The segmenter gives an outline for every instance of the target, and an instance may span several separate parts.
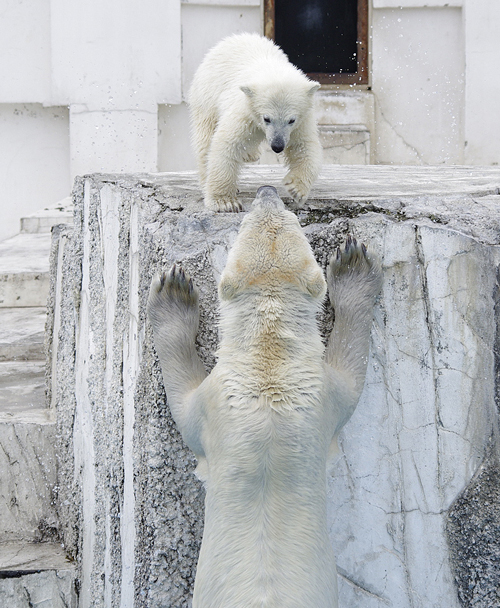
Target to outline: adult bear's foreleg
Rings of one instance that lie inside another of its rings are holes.
[[[196,430],[200,419],[199,405],[193,396],[195,391],[207,376],[205,369],[196,351],[195,342],[199,321],[198,293],[191,280],[182,269],[174,265],[170,270],[152,280],[147,307],[147,313],[153,329],[155,347],[160,361],[167,399],[174,419],[187,443],[198,453]]]
[[[373,316],[374,301],[381,288],[382,276],[378,260],[369,254],[363,244],[358,244],[355,239],[348,237],[344,250],[339,249],[331,259],[327,271],[327,283],[330,300],[335,312],[335,323],[328,342],[324,361],[330,369],[330,373],[332,390],[337,391],[337,387],[342,387],[342,398],[333,400],[344,404],[344,411],[340,413],[339,427],[343,426],[352,414],[356,406],[363,388],[368,360],[370,335]]]

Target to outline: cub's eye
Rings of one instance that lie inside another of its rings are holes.
[[[266,116],[264,116],[263,119],[265,123],[269,124],[271,121],[270,117]]]
[[[296,119],[295,118],[291,118],[288,123],[289,124],[294,124]]]

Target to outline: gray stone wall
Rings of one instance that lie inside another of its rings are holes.
[[[490,606],[498,585],[499,540],[479,530],[497,530],[499,518],[495,481],[498,477],[498,345],[497,313],[500,230],[500,170],[492,168],[368,167],[330,167],[324,170],[305,209],[297,213],[321,265],[349,233],[363,240],[384,262],[384,288],[376,308],[367,381],[358,409],[342,434],[341,453],[329,476],[330,530],[338,564],[340,605],[345,608]],[[66,547],[79,566],[80,607],[189,607],[203,525],[203,489],[193,474],[195,459],[183,443],[170,417],[144,308],[152,273],[180,261],[200,289],[201,315],[198,349],[208,370],[213,366],[217,339],[217,282],[244,214],[214,214],[204,210],[194,174],[113,176],[93,175],[75,181],[75,230],[61,229],[55,232],[52,256],[49,381],[50,397],[58,412],[58,503]],[[260,184],[279,185],[282,167],[253,167],[244,172],[239,190],[246,210]],[[334,321],[327,306],[319,321],[325,334]]]

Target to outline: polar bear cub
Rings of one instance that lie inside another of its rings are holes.
[[[274,187],[260,187],[250,213],[244,219],[219,284],[221,341],[216,365],[208,377],[194,347],[198,324],[198,290],[178,266],[151,281],[148,309],[170,409],[187,445],[195,452],[206,479],[205,524],[194,589],[193,608],[337,608],[336,564],[328,536],[326,508],[326,465],[330,447],[353,412],[363,386],[368,354],[373,305],[381,283],[378,263],[352,239],[330,261],[326,281],[294,214],[286,210]],[[327,285],[336,321],[325,352],[315,318],[323,301]]]
[[[284,179],[284,185],[297,203],[302,203],[307,197],[321,167],[322,150],[313,113],[313,94],[321,85],[308,79],[300,70],[290,63],[284,52],[270,40],[255,34],[240,34],[224,39],[208,52],[194,76],[189,95],[193,144],[197,157],[199,176],[207,208],[217,211],[240,211],[242,206],[237,199],[237,181],[241,163],[259,160],[259,144],[266,138],[273,151],[277,153],[284,151],[285,160],[289,170]]]

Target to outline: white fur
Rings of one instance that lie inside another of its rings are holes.
[[[381,286],[378,268],[355,243],[347,246],[345,252],[329,264],[329,291],[337,316],[325,359],[316,319],[327,285],[295,215],[285,209],[273,188],[260,189],[251,212],[244,219],[219,284],[221,304],[221,339],[217,364],[207,378],[194,347],[198,318],[197,292],[177,268],[152,284],[148,307],[171,410],[185,440],[199,458],[199,471],[206,483],[205,525],[195,584],[193,608],[337,608],[336,566],[328,534],[326,512],[326,465],[330,447],[336,443],[336,435],[353,412],[363,386],[374,297]]]
[[[321,146],[313,113],[313,95],[320,85],[310,80],[297,68],[290,63],[284,53],[270,40],[255,34],[240,34],[224,39],[208,52],[195,74],[189,96],[194,150],[197,156],[199,175],[207,207],[216,211],[236,211],[242,208],[237,199],[237,179],[242,163],[258,160],[259,146],[264,138],[278,150],[283,145],[285,158],[289,170],[284,179],[284,184],[294,200],[300,203],[306,199],[321,167]]]

